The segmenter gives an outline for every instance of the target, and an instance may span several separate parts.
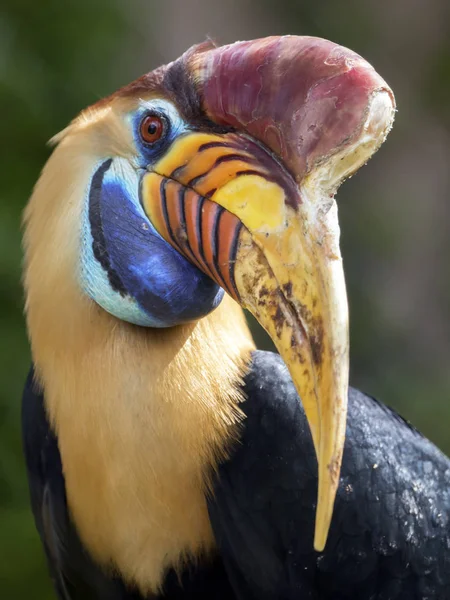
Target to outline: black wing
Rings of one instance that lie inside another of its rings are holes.
[[[330,533],[325,552],[320,554],[313,552],[313,527],[315,515],[317,484],[317,465],[307,422],[288,372],[279,356],[257,351],[245,385],[248,400],[242,405],[247,417],[241,442],[231,460],[221,465],[209,508],[214,531],[231,580],[240,599],[396,600],[448,600],[450,596],[450,461],[433,445],[391,410],[356,390],[350,390],[347,432],[341,479]]]
[[[37,528],[43,544],[56,593],[60,600],[145,600],[138,592],[128,589],[121,580],[104,573],[92,560],[82,545],[75,529],[69,517],[66,500],[65,486],[57,440],[49,425],[45,411],[43,393],[34,382],[32,369],[27,379],[23,395],[22,420],[24,448],[27,467],[32,508]],[[172,571],[168,572],[161,597],[152,596],[152,600],[235,600],[235,595],[231,588],[221,560],[217,558],[214,562],[194,566],[182,574],[181,579]]]

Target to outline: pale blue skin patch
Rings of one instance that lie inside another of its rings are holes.
[[[138,152],[133,162],[117,156],[98,162],[93,169],[90,186],[86,193],[82,227],[80,278],[82,287],[90,297],[107,311],[122,320],[145,327],[167,327],[195,320],[214,310],[223,298],[224,291],[215,283],[183,257],[159,235],[145,214],[140,201],[140,182],[142,177],[155,161],[166,152],[173,140],[188,130],[173,106],[164,100],[141,102],[141,106],[126,118],[132,129]],[[149,111],[163,115],[167,123],[166,135],[161,143],[149,146],[139,140],[139,124]]]

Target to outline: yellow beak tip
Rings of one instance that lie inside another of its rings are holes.
[[[326,543],[326,535],[324,535],[322,531],[317,531],[317,527],[316,529],[314,539],[314,547],[315,551],[320,552],[320,553],[324,551]]]

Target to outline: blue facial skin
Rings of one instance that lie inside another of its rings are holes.
[[[172,105],[163,101],[145,103],[130,119],[130,125],[135,133],[135,141],[139,150],[138,165],[133,165],[124,158],[107,159],[96,166],[86,200],[82,232],[80,281],[88,295],[106,310],[122,320],[146,327],[168,327],[199,319],[214,310],[223,298],[224,292],[217,284],[191,264],[160,236],[143,211],[139,196],[141,179],[147,167],[158,160],[175,138],[188,130]],[[139,126],[144,116],[149,113],[161,115],[166,121],[166,132],[162,139],[154,145],[146,145],[139,139]]]

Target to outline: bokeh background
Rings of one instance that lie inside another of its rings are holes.
[[[283,0],[115,0],[2,0],[0,10],[0,365],[0,599],[42,600],[52,597],[41,550],[30,514],[19,427],[21,389],[30,361],[23,316],[23,297],[20,281],[21,260],[20,231],[21,212],[49,152],[46,141],[59,130],[82,108],[159,64],[174,59],[189,46],[210,36],[221,43],[281,33],[318,35],[350,47],[368,59],[394,88],[399,110],[394,129],[380,153],[339,191],[338,200],[351,313],[351,382],[398,409],[441,448],[450,454],[450,270],[450,3],[446,0]],[[258,345],[266,348],[267,339],[257,330]]]

